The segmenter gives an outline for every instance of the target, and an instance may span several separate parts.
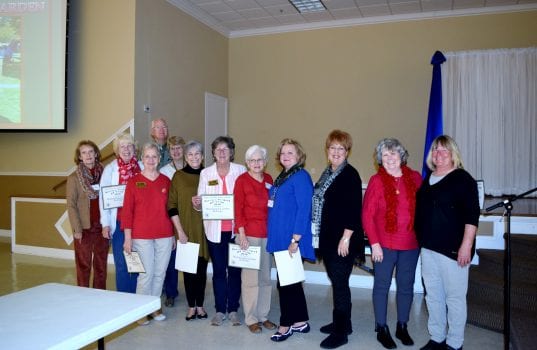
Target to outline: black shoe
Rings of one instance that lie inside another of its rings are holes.
[[[309,332],[311,328],[309,324],[307,322],[303,324],[303,325],[295,327],[296,326],[291,326],[290,328],[293,333],[307,333]]]
[[[446,344],[446,350],[461,350],[463,349],[462,345],[460,348],[454,348]]]
[[[334,333],[335,330],[333,322],[320,328],[320,332],[326,334],[330,334]],[[347,330],[347,335],[351,335],[353,332],[352,328],[351,328]]]
[[[446,350],[446,342],[445,340],[440,343],[436,342],[431,339],[426,345],[419,349],[422,350]]]
[[[387,349],[393,349],[397,347],[394,341],[391,336],[388,326],[386,325],[381,326],[377,324],[376,327],[375,331],[377,332],[377,340]]]
[[[333,349],[341,346],[349,342],[348,341],[347,335],[332,333],[320,343],[320,347],[326,349]]]
[[[414,345],[414,343],[413,339],[409,336],[406,323],[397,322],[397,326],[395,336],[399,339],[400,339],[403,344],[404,345],[409,346]]]
[[[186,315],[188,316],[185,316],[185,320],[188,321],[189,321],[193,320],[197,318],[197,312],[195,308],[194,309],[194,313],[190,316]]]
[[[282,333],[281,334],[278,330],[275,334],[272,335],[270,339],[273,341],[277,342],[281,342],[286,340],[288,338],[293,334],[293,331],[290,326],[287,331],[288,332]]]

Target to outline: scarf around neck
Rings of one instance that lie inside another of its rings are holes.
[[[399,188],[396,182],[396,178],[388,173],[383,166],[379,166],[378,173],[382,182],[384,195],[384,199],[386,204],[385,221],[385,230],[389,233],[395,233],[397,230],[397,208],[399,192]],[[406,191],[406,200],[408,201],[409,213],[411,219],[409,224],[410,228],[413,227],[414,222],[415,206],[416,200],[415,196],[417,189],[416,183],[412,180],[411,171],[406,165],[401,165],[402,175],[400,179]]]
[[[121,157],[117,157],[118,164],[119,170],[119,184],[127,184],[128,180],[141,172],[141,170],[136,157],[132,157],[129,162],[123,161]]]
[[[90,200],[98,198],[100,192],[93,189],[92,185],[99,183],[103,169],[101,162],[96,162],[94,168],[90,169],[83,164],[84,163],[79,163],[76,172],[77,178],[82,188],[83,192],[87,195]]]
[[[303,169],[303,167],[296,164],[287,171],[283,170],[282,171],[278,176],[274,182],[274,187],[279,187],[293,175],[299,171]]]
[[[313,226],[315,230],[313,233],[314,236],[319,236],[320,232],[320,228],[321,222],[322,212],[325,200],[324,195],[326,191],[331,185],[336,178],[342,171],[347,165],[347,160],[345,160],[336,170],[332,171],[330,164],[323,172],[318,182],[315,184],[313,197],[312,198],[312,218]]]

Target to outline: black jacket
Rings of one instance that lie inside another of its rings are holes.
[[[447,174],[444,178],[434,185],[429,184],[430,175],[424,180],[416,195],[416,206],[415,229],[420,246],[434,251],[456,260],[464,235],[464,228],[467,223],[478,227],[480,212],[477,186],[476,182],[469,173],[462,169],[457,169]],[[475,239],[472,249],[472,258],[475,252]]]

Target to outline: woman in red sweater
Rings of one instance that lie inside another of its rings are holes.
[[[129,254],[133,251],[138,251],[146,272],[139,275],[136,290],[136,294],[141,294],[157,296],[161,295],[166,270],[172,249],[175,243],[172,225],[167,213],[167,204],[170,181],[165,175],[160,174],[157,168],[160,160],[159,151],[156,145],[152,143],[144,144],[142,152],[142,162],[144,166],[142,172],[130,179],[127,184],[124,199],[121,224],[125,234],[124,251]],[[159,310],[151,315],[154,320],[161,321],[167,317]],[[147,320],[141,319],[140,324],[148,324]]]
[[[405,345],[414,345],[413,341],[406,329],[413,297],[413,289],[416,267],[419,254],[419,248],[414,229],[414,219],[416,199],[416,193],[421,183],[421,176],[415,171],[406,166],[409,153],[397,139],[387,138],[380,141],[376,147],[376,160],[379,167],[377,174],[373,175],[368,184],[364,199],[362,215],[363,226],[371,245],[371,255],[375,271],[373,293],[373,301],[376,324],[377,339],[385,348],[392,349],[397,347],[391,336],[386,321],[388,294],[394,269],[397,286],[397,323],[396,336]]]
[[[246,152],[245,158],[248,171],[237,178],[234,192],[235,214],[235,225],[239,237],[238,242],[242,249],[247,249],[249,245],[261,247],[260,270],[242,269],[241,276],[241,291],[246,324],[252,333],[260,333],[262,330],[261,326],[272,331],[277,326],[267,318],[270,308],[272,287],[271,282],[271,257],[266,248],[267,240],[268,192],[273,183],[272,177],[264,171],[267,160],[267,150],[263,147],[254,144]]]

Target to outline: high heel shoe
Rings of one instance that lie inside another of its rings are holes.
[[[196,319],[198,315],[197,316],[197,312],[195,308],[194,310],[194,313],[191,315],[189,317],[187,313],[187,316],[185,318],[186,321],[190,321]]]
[[[284,333],[282,333],[278,331],[274,334],[272,335],[270,339],[273,341],[277,342],[281,342],[286,340],[288,338],[293,334],[293,331],[291,327],[289,327],[287,331]]]

